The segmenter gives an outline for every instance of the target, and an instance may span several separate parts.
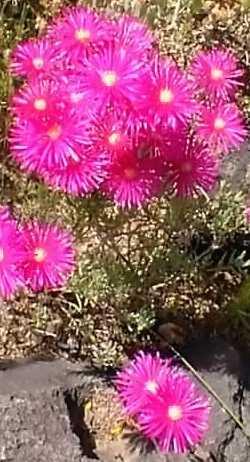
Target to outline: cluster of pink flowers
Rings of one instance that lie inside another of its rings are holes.
[[[201,441],[208,428],[209,415],[211,406],[209,400],[203,395],[192,381],[185,371],[171,364],[171,361],[161,359],[159,353],[154,356],[140,352],[126,367],[117,374],[115,383],[126,414],[134,419],[145,436],[154,442],[163,453],[173,452],[178,453],[183,453]]]
[[[0,298],[9,298],[19,290],[27,288],[35,292],[61,287],[67,280],[74,268],[75,254],[72,237],[67,231],[60,229],[57,225],[34,221],[20,224],[12,217],[8,208],[3,205],[0,209]]]
[[[65,8],[48,27],[45,34],[37,39],[31,39],[17,45],[11,56],[10,70],[13,76],[21,77],[26,80],[13,96],[10,107],[13,119],[9,137],[11,155],[24,171],[36,174],[52,187],[76,196],[82,196],[98,190],[121,207],[138,207],[166,189],[180,197],[195,196],[203,191],[211,191],[218,177],[218,162],[220,155],[238,147],[244,141],[246,134],[243,118],[236,104],[237,90],[241,88],[243,72],[231,51],[222,48],[199,52],[186,70],[181,70],[172,59],[160,56],[154,37],[148,27],[137,19],[125,15],[113,20],[86,7]]]

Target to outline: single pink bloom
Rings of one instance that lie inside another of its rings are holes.
[[[119,115],[113,111],[108,113],[108,111],[103,114],[95,114],[91,117],[85,133],[85,144],[92,149],[98,151],[99,153],[106,152],[111,156],[116,153],[125,148],[128,149],[132,147],[132,140],[128,133],[128,121],[127,114],[122,111]]]
[[[165,173],[165,169],[164,160],[160,157],[153,157],[139,158],[138,153],[140,147],[137,147],[137,149],[121,151],[115,155],[111,162],[108,179],[100,186],[106,196],[112,199],[119,207],[126,208],[139,207],[149,200],[158,195],[161,190]]]
[[[99,152],[95,149],[82,150],[78,152],[79,156],[79,160],[78,161],[70,159],[65,167],[61,168],[55,168],[43,171],[42,175],[46,183],[56,189],[58,189],[74,196],[83,196],[97,189],[107,176],[109,161],[109,156],[104,152]]]
[[[115,40],[119,46],[131,53],[132,52],[137,55],[142,55],[149,54],[152,50],[152,46],[155,41],[155,39],[152,32],[146,24],[134,17],[126,15],[122,15],[118,20],[114,22],[114,34]]]
[[[210,405],[209,401],[198,389],[189,377],[183,373],[175,370],[169,373],[161,384],[157,394],[152,394],[148,397],[147,404],[138,416],[138,420],[143,433],[150,439],[156,442],[162,452],[165,453],[173,452],[178,454],[183,453],[201,441],[208,428],[208,424],[210,409]]]
[[[205,145],[196,141],[193,141],[184,136],[175,140],[172,145],[168,146],[166,152],[168,167],[168,180],[176,195],[182,197],[192,197],[201,194],[203,191],[208,192],[212,190],[218,177],[218,162],[215,155],[213,155]]]
[[[88,55],[105,44],[105,42],[111,39],[112,31],[111,24],[102,15],[98,14],[92,9],[80,6],[72,8],[66,8],[53,24],[51,24],[48,31],[49,36],[53,39],[57,46],[63,53],[66,59],[74,63],[79,64],[83,63],[83,59]]]
[[[83,134],[87,121],[83,116],[71,111],[67,112],[59,111],[44,120],[30,120],[16,119],[11,128],[9,137],[11,152],[12,156],[24,171],[39,173],[44,169],[51,170],[57,167],[65,167],[70,159],[77,161],[80,159],[78,152],[84,140]]]
[[[238,149],[245,140],[247,135],[247,132],[243,122],[243,118],[241,113],[235,104],[220,104],[212,108],[204,108],[201,112],[201,116],[197,126],[197,133],[199,137],[208,143],[210,147],[216,151],[226,153],[231,149]]]
[[[22,237],[18,229],[15,221],[11,219],[6,208],[5,207],[1,209],[0,216],[0,297],[5,298],[9,298],[19,289],[24,286],[24,282],[18,267],[23,261],[25,257],[25,254]]]
[[[105,110],[107,106],[111,105],[115,107],[120,107],[124,109],[139,101],[143,98],[143,92],[141,82],[146,72],[147,67],[144,60],[139,58],[133,53],[127,52],[112,41],[105,46],[100,53],[90,56],[86,62],[85,81],[85,89],[88,99],[93,103],[97,103],[100,110]]]
[[[27,257],[21,268],[27,285],[35,292],[50,289],[55,289],[64,285],[73,272],[75,265],[75,253],[72,236],[65,230],[59,228],[58,226],[34,221],[24,225],[22,230]]]
[[[120,398],[125,408],[125,412],[132,416],[144,411],[150,395],[157,395],[160,388],[165,382],[169,373],[169,361],[163,361],[157,353],[156,355],[146,354],[141,351],[118,373],[115,380],[115,384]]]
[[[59,111],[69,111],[69,101],[67,105],[65,95],[60,87],[59,83],[55,83],[54,81],[42,80],[34,80],[36,81],[29,82],[22,87],[15,93],[11,103],[11,110],[14,115],[22,118],[26,118],[32,120],[35,118],[41,120],[58,112]]]
[[[41,38],[39,39],[29,39],[18,44],[11,54],[10,69],[11,74],[15,76],[27,77],[29,79],[35,79],[39,77],[49,76],[56,68],[61,59],[60,53],[54,44],[48,38]]]
[[[195,85],[198,90],[202,90],[212,99],[217,99],[219,98],[226,99],[233,96],[238,88],[243,85],[241,79],[244,72],[239,66],[239,64],[237,60],[230,50],[216,49],[216,48],[209,51],[202,51],[198,53],[194,59],[190,69],[190,72],[193,77]]]
[[[196,108],[189,83],[183,72],[177,67],[175,63],[169,60],[164,60],[156,56],[152,63],[148,78],[142,84],[144,98],[140,104],[140,108],[149,118],[155,125],[159,124],[163,124],[170,127],[175,128],[181,124],[186,124],[190,119]]]

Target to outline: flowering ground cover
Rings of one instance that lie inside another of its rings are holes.
[[[1,101],[0,282],[0,355],[4,358],[43,356],[62,356],[76,360],[88,359],[94,366],[103,369],[124,367],[115,382],[125,414],[163,452],[184,452],[201,440],[208,426],[210,403],[184,371],[160,358],[167,346],[178,348],[207,332],[223,334],[249,348],[249,230],[248,175],[249,63],[247,34],[250,21],[249,5],[238,2],[171,2],[167,5],[160,1],[96,2],[92,4],[43,0],[38,1],[5,1],[0,10],[1,25],[0,88]],[[235,169],[239,173],[237,185],[234,179]],[[245,160],[246,176],[243,171],[241,158]]]

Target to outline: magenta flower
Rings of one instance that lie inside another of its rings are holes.
[[[21,235],[14,220],[9,215],[7,209],[3,207],[0,214],[0,297],[5,298],[9,298],[19,289],[25,284],[18,268],[25,258],[25,254]]]
[[[119,107],[128,107],[132,104],[142,99],[142,91],[141,80],[144,76],[146,71],[146,65],[144,60],[139,58],[133,53],[127,52],[112,41],[98,54],[92,55],[86,62],[85,85],[85,91],[92,105],[96,101],[99,109],[105,110],[108,104]]]
[[[55,289],[64,285],[74,270],[75,262],[75,253],[72,236],[66,231],[60,228],[55,225],[36,222],[31,222],[23,226],[22,231],[26,253],[26,259],[21,268],[23,272],[26,285],[36,292],[48,289]]]
[[[204,108],[201,112],[201,118],[197,128],[197,132],[200,138],[206,141],[212,149],[214,149],[219,152],[227,153],[231,149],[237,149],[245,141],[247,134],[243,121],[242,115],[235,104],[220,104],[213,108]]]
[[[218,163],[216,158],[208,149],[205,145],[196,141],[192,141],[183,136],[169,147],[167,152],[168,166],[168,180],[176,195],[182,197],[192,197],[201,194],[202,190],[208,192],[212,190],[218,177]]]
[[[18,44],[12,53],[10,64],[10,70],[12,75],[17,76],[27,77],[29,80],[41,76],[50,76],[50,73],[54,71],[61,57],[56,46],[51,41],[46,38],[42,38],[38,39],[30,39]]]
[[[117,205],[123,208],[139,207],[149,200],[158,195],[161,189],[165,172],[164,163],[162,157],[144,158],[137,157],[138,149],[137,152],[135,150],[127,151],[121,151],[114,156],[109,169],[109,176],[104,182],[101,187],[106,196],[114,200]]]
[[[122,15],[114,24],[115,40],[119,46],[131,53],[133,52],[137,55],[145,54],[151,51],[152,53],[152,45],[155,40],[151,31],[148,26],[134,17],[126,15]]]
[[[142,412],[147,404],[150,394],[156,396],[160,388],[165,382],[169,373],[169,361],[163,361],[158,354],[154,356],[150,354],[146,354],[143,352],[139,352],[131,362],[118,373],[115,380],[115,384],[122,402],[127,413],[132,416],[136,415],[140,412]]]
[[[43,169],[50,170],[56,167],[65,167],[70,159],[77,161],[80,159],[78,152],[83,141],[83,132],[85,128],[86,121],[84,117],[80,117],[73,111],[61,113],[59,112],[54,114],[42,121],[22,120],[17,119],[11,129],[9,138],[12,156],[21,166],[21,168],[29,172],[41,173]]]
[[[109,156],[104,152],[99,152],[94,149],[89,149],[89,150],[78,152],[79,156],[79,161],[73,160],[74,159],[69,160],[66,166],[62,168],[55,168],[43,171],[42,175],[46,183],[57,189],[58,189],[74,196],[83,196],[97,189],[107,176],[109,161]]]
[[[86,129],[85,144],[94,150],[96,150],[101,153],[105,152],[111,155],[111,156],[125,148],[132,148],[132,140],[128,134],[128,119],[126,113],[117,114],[113,112],[107,112],[102,115],[98,114],[92,116]]]
[[[23,118],[23,117],[31,120],[35,118],[40,120],[57,113],[59,111],[66,110],[66,99],[59,85],[54,82],[43,80],[35,80],[26,84],[17,91],[12,100],[12,105],[11,109],[14,115]]]
[[[210,51],[202,51],[197,54],[191,66],[190,71],[193,77],[197,89],[201,89],[212,99],[216,98],[228,99],[226,98],[234,96],[236,91],[242,84],[241,78],[244,73],[243,69],[240,69],[237,60],[231,52],[230,50],[214,49]]]
[[[145,436],[157,443],[160,450],[164,453],[172,452],[177,453],[184,453],[192,446],[200,442],[208,428],[208,422],[210,410],[210,404],[207,398],[203,396],[188,376],[181,372],[175,371],[171,371],[164,379],[160,386],[157,394],[152,394],[148,397],[147,404],[141,411],[138,417],[139,424]]]
[[[84,58],[91,52],[96,51],[96,49],[102,45],[111,38],[111,25],[99,14],[89,8],[79,6],[74,8],[66,8],[62,14],[49,29],[49,35],[54,41],[58,47],[63,53],[65,57],[75,63],[82,63]]]
[[[160,123],[173,128],[176,128],[178,124],[186,124],[195,110],[196,106],[193,99],[190,85],[183,72],[172,61],[160,59],[157,55],[152,63],[151,70],[146,81],[144,83],[144,91],[143,89],[144,98],[140,106],[141,110],[148,115],[155,124],[159,124]]]

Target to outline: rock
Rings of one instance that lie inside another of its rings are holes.
[[[0,376],[0,461],[27,462],[85,462],[96,459],[87,430],[83,426],[83,416],[80,412],[77,400],[80,395],[86,393],[87,383],[81,373],[81,365],[77,366],[62,360],[57,360],[52,362],[20,363],[12,364],[11,367],[1,365]]]
[[[183,354],[199,373],[202,377],[213,389],[239,420],[243,419],[244,424],[249,435],[250,419],[250,395],[247,378],[249,377],[250,365],[249,359],[242,356],[237,352],[235,348],[229,345],[221,339],[205,339],[205,340],[194,343]],[[210,429],[201,447],[210,458],[199,458],[193,460],[224,462],[245,462],[250,461],[250,441],[237,426],[234,421],[214,398],[212,398],[212,414],[211,418]]]

